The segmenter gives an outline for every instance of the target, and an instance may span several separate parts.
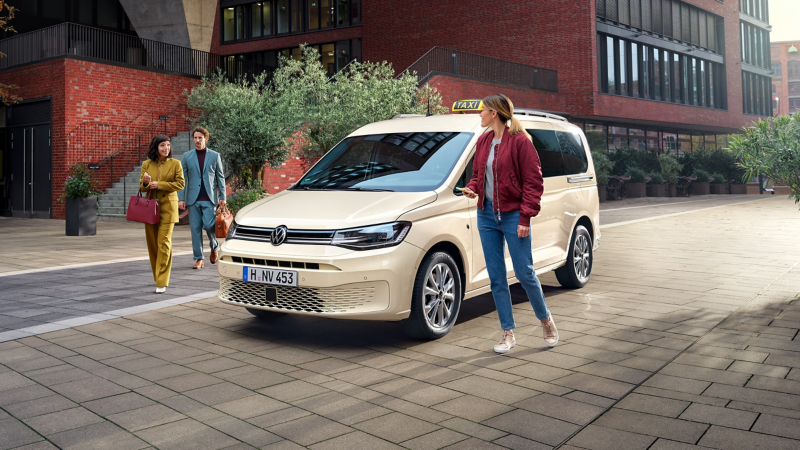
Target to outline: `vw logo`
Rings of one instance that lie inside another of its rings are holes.
[[[271,243],[276,246],[278,246],[284,243],[286,239],[288,230],[286,226],[282,225],[273,229],[271,236]]]

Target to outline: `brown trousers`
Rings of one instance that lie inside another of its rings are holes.
[[[156,225],[145,224],[146,237],[149,256],[154,279],[157,287],[165,287],[169,285],[172,261],[172,246],[171,239],[175,223],[161,223]]]

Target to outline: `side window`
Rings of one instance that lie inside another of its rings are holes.
[[[526,131],[531,135],[533,144],[538,153],[542,168],[542,173],[543,177],[553,177],[566,175],[566,171],[560,145],[554,130],[529,129]]]
[[[473,168],[474,153],[468,162],[464,171],[461,175],[455,187],[461,188],[465,187],[469,182],[472,176]],[[454,194],[459,195],[459,196],[464,194],[460,191],[454,189]]]
[[[580,135],[568,132],[556,131],[556,135],[560,144],[567,176],[568,175],[585,173],[588,168],[588,159]]]

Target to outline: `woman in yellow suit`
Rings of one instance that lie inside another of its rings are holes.
[[[160,202],[160,223],[155,225],[145,224],[147,245],[151,267],[156,285],[156,293],[164,293],[169,282],[172,260],[172,245],[171,240],[174,224],[179,221],[178,198],[177,191],[183,190],[185,184],[182,167],[180,161],[173,159],[169,137],[165,135],[157,135],[152,140],[149,147],[148,158],[141,166],[140,189],[144,194],[155,189],[154,198]]]

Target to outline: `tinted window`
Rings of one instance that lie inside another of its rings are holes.
[[[542,177],[548,177],[561,176],[566,175],[564,163],[561,153],[561,147],[554,131],[550,130],[528,129],[528,133],[531,135],[533,144],[538,153],[542,167]]]
[[[586,153],[580,135],[574,133],[555,131],[560,145],[567,175],[585,173],[588,168],[588,162]]]
[[[408,192],[419,192],[433,190],[439,187],[452,171],[455,164],[463,153],[473,134],[469,133],[441,132],[425,132],[423,133],[398,133],[350,137],[343,141],[321,159],[292,189],[325,190],[362,189],[375,189]]]
[[[456,188],[462,188],[468,184],[472,176],[473,172],[473,167],[474,155],[470,159],[464,171],[461,175],[457,183]],[[463,195],[461,191],[454,189],[454,193],[457,195]]]

